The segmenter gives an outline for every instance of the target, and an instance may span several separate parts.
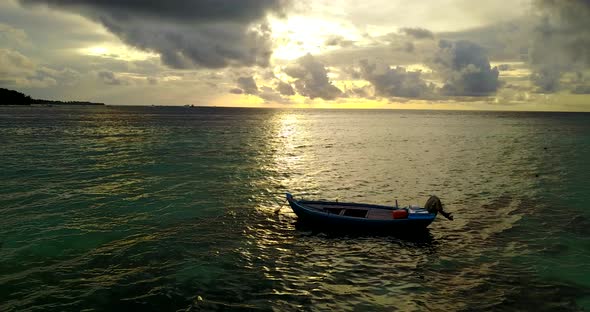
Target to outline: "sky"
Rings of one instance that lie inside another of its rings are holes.
[[[341,1],[317,0],[1,0],[0,5],[0,87],[17,90],[37,98],[64,100],[87,100],[116,105],[193,105],[271,107],[434,109],[493,110],[590,111],[590,0],[521,0],[509,1],[435,0],[389,0]]]

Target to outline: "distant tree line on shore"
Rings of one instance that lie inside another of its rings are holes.
[[[34,99],[29,96],[24,94],[17,91],[1,88],[0,89],[0,105],[31,105],[35,104],[48,105],[104,105],[104,103],[96,103],[84,101],[61,101],[38,99]]]

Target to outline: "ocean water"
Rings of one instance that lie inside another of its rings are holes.
[[[340,311],[590,311],[590,114],[566,113],[305,110],[160,107],[0,107],[0,311],[208,311],[212,310],[295,311],[329,310]],[[431,193],[439,196],[456,221],[439,218],[424,232],[406,236],[323,232],[300,225],[283,198],[287,190],[297,197],[388,204],[423,204]]]

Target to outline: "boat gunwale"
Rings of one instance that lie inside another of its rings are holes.
[[[392,210],[406,209],[403,207],[399,207],[397,208],[393,206],[378,205],[374,204],[357,203],[345,202],[332,201],[310,200],[301,200],[291,199],[296,202],[302,205],[310,204],[331,205],[345,206],[363,208],[381,209],[386,210]]]

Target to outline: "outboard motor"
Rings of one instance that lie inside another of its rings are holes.
[[[440,199],[436,196],[432,195],[427,201],[424,207],[426,208],[429,213],[439,213],[449,220],[453,220],[453,217],[451,213],[448,213],[443,210],[443,205]]]

